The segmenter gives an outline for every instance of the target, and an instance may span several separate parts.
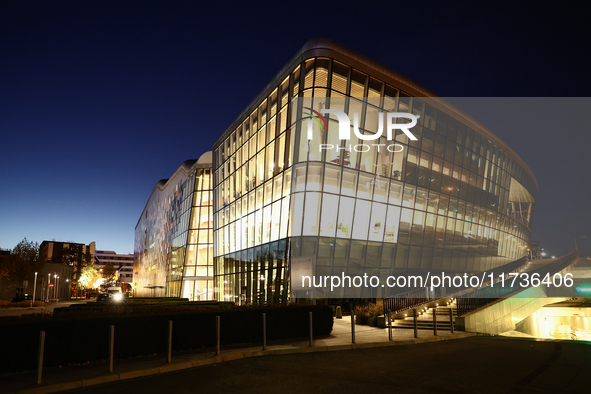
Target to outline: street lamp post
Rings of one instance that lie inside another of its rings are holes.
[[[35,274],[34,289],[31,305],[31,309],[34,305],[36,290],[37,274],[39,273],[35,272]]]
[[[48,278],[47,289],[47,298],[46,296],[47,303],[49,303],[49,299],[50,285],[50,280],[51,276],[49,272],[48,274]]]
[[[59,281],[60,277],[58,275],[57,280],[57,285],[56,283],[57,291],[57,297],[56,297],[59,302],[60,293],[59,292]]]
[[[57,279],[57,274],[54,273],[54,284],[53,297],[55,300],[56,296],[56,290],[57,286],[55,286]]]

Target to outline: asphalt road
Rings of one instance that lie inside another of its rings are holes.
[[[425,344],[344,351],[250,358],[170,373],[69,391],[100,394],[111,393],[283,393],[434,393],[591,393],[591,343],[563,341],[558,342],[492,337],[475,337],[466,339]]]

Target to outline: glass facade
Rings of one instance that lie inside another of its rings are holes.
[[[314,275],[358,274],[371,271],[386,277],[394,272],[440,270],[452,272],[475,272],[503,265],[525,255],[531,234],[537,185],[532,173],[516,154],[495,136],[438,100],[420,96],[397,78],[332,48],[326,57],[318,56],[320,50],[310,51],[311,57],[292,61],[270,86],[216,142],[213,153],[215,294],[217,300],[230,300],[242,303],[286,302],[290,300],[290,272],[301,261],[312,258]],[[417,140],[411,140],[398,129],[390,142],[385,137],[365,143],[398,145],[394,150],[354,148],[364,142],[353,134],[350,141],[339,140],[338,121],[331,115],[312,140],[308,140],[305,122],[307,107],[338,109],[350,115],[359,114],[359,130],[364,136],[376,133],[379,112],[410,113],[418,117],[418,123],[411,130]],[[344,295],[337,290],[322,297],[339,298]],[[321,145],[329,145],[341,149],[321,149]],[[360,288],[357,297],[368,297]]]
[[[213,209],[211,175],[211,152],[202,155],[199,160],[187,161],[179,168],[171,178],[165,181],[160,181],[154,189],[137,224],[135,234],[133,286],[136,296],[152,296],[183,297],[193,301],[213,299]]]
[[[187,239],[182,288],[182,297],[187,298],[191,301],[213,300],[213,203],[211,181],[211,168],[204,169],[200,168],[195,171],[195,184]]]

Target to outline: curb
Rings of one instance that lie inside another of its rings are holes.
[[[10,394],[45,394],[74,389],[93,386],[113,382],[166,373],[208,365],[222,363],[245,358],[278,355],[339,351],[382,347],[411,345],[461,339],[478,336],[480,335],[476,333],[457,333],[452,337],[442,336],[395,341],[365,343],[342,345],[331,345],[315,347],[290,347],[267,350],[242,352],[238,351],[229,351],[225,354],[199,360],[175,362],[158,367],[140,370],[125,372],[119,374],[113,373],[88,379],[37,387],[9,393]]]

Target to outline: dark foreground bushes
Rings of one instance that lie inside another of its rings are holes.
[[[375,304],[371,302],[370,304],[357,306],[354,308],[355,320],[356,324],[363,325],[368,325],[372,327],[377,327],[378,323],[377,318],[384,314],[383,307],[382,303]]]
[[[173,320],[173,350],[201,349],[215,346],[216,316],[220,316],[221,324],[221,345],[262,342],[262,312],[267,313],[267,340],[306,337],[309,333],[309,311],[313,312],[313,327],[314,335],[328,335],[332,330],[333,323],[332,310],[327,306],[307,306],[291,305],[204,311],[169,313],[157,313],[137,315],[123,315],[88,317],[81,318],[69,317],[36,320],[4,322],[0,327],[0,355],[0,373],[36,369],[40,331],[46,331],[44,366],[52,367],[104,360],[108,358],[109,325],[115,325],[115,358],[124,358],[164,352],[167,347],[168,320]]]

